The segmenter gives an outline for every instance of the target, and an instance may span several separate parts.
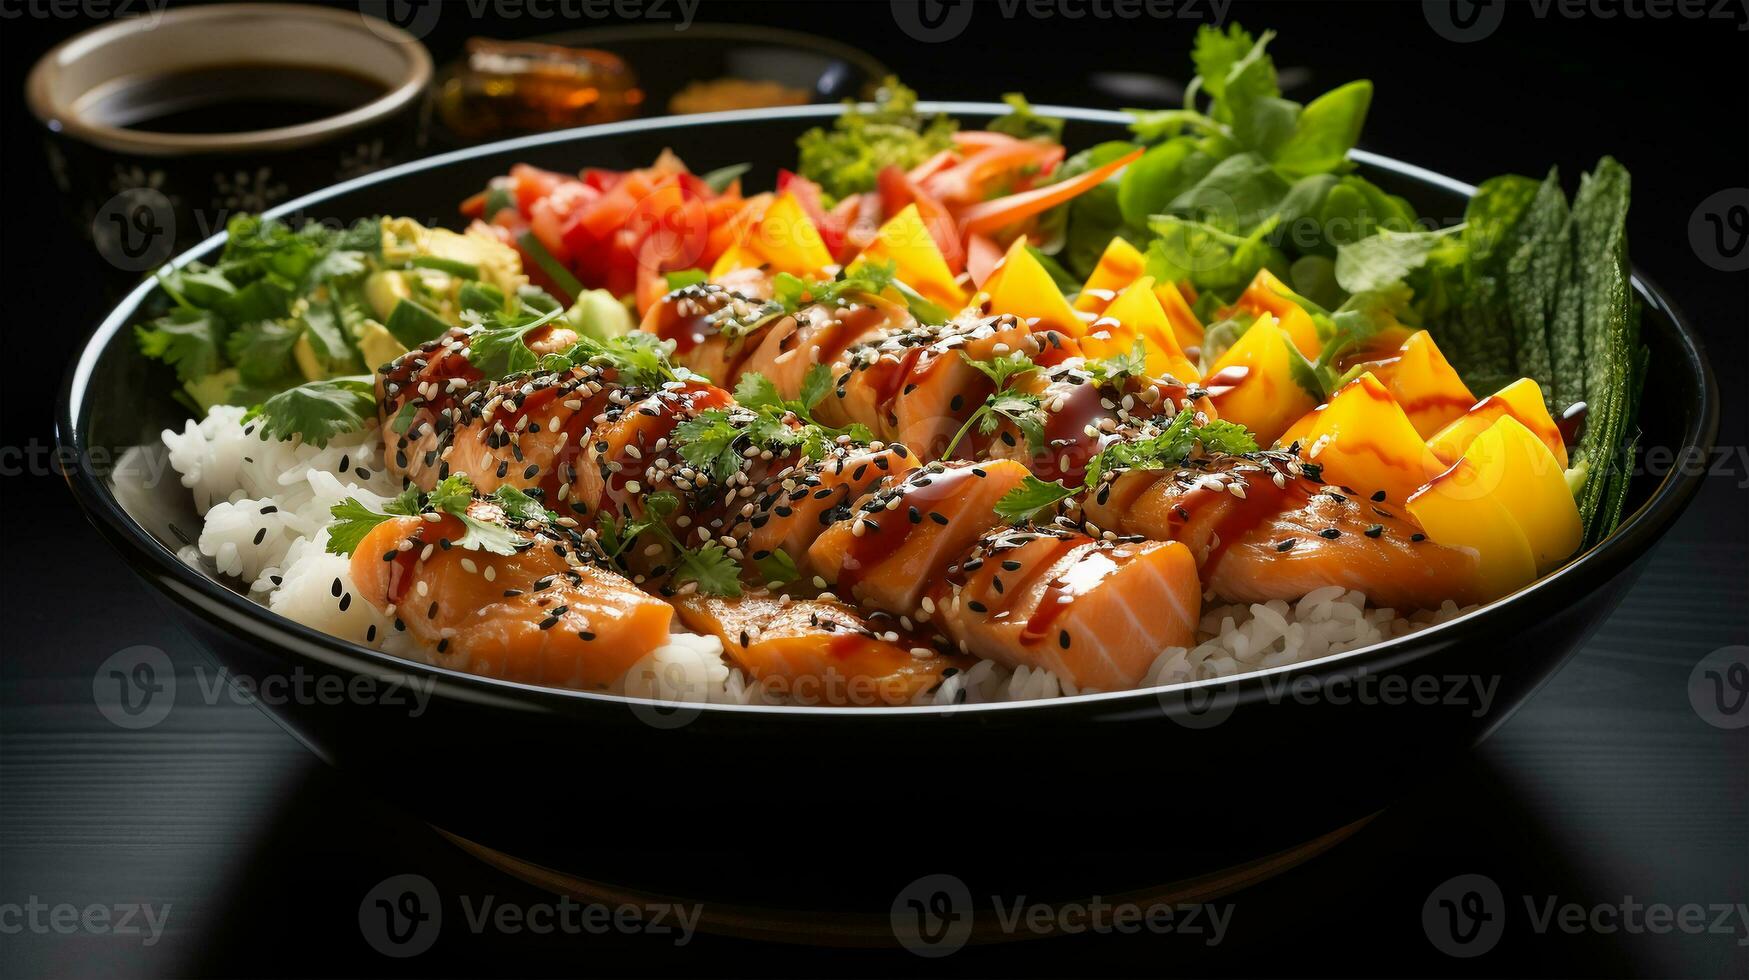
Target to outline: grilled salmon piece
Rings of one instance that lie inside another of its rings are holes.
[[[1171,646],[1194,647],[1202,593],[1194,557],[1182,543],[1094,539],[1072,528],[1053,526],[999,529],[986,536],[956,571],[957,581],[936,587],[932,620],[966,651],[1014,667],[1025,666],[1049,670],[1081,689],[1113,690],[1137,685],[1161,651]]]
[[[930,464],[910,472],[857,501],[849,516],[825,529],[809,548],[808,561],[839,595],[853,599],[866,606],[916,619],[924,593],[968,553],[981,536],[1001,521],[994,512],[994,503],[1028,476],[1025,466],[1011,461],[996,460],[985,463]]]
[[[857,706],[906,704],[938,686],[945,677],[974,664],[970,658],[941,654],[927,641],[882,615],[865,615],[843,603],[827,600],[787,600],[760,593],[731,598],[690,595],[675,600],[681,621],[689,630],[720,637],[727,657],[759,682],[765,691],[797,703]]]
[[[639,659],[667,642],[673,610],[617,574],[577,560],[578,540],[550,527],[528,535],[529,546],[511,557],[445,545],[462,540],[466,529],[455,517],[446,515],[434,523],[415,516],[385,520],[367,534],[352,555],[350,571],[361,596],[383,610],[418,641],[435,650],[429,655],[437,665],[517,682],[582,689],[606,689]]]
[[[848,515],[852,504],[884,481],[900,478],[921,465],[904,445],[834,446],[822,460],[800,460],[790,472],[776,474],[754,499],[754,511],[746,517],[746,528],[733,528],[733,537],[745,536],[747,556],[756,563],[780,549],[789,555],[805,580],[831,571],[816,567],[810,556],[810,546],[826,528]]]
[[[1463,605],[1487,598],[1474,552],[1440,546],[1427,539],[1414,522],[1383,503],[1319,482],[1318,470],[1286,454],[1273,452],[1246,456],[1220,456],[1197,459],[1183,467],[1160,471],[1129,471],[1107,479],[1081,503],[1083,517],[1100,527],[1153,540],[1183,542],[1197,558],[1207,590],[1228,602],[1294,601],[1317,588],[1336,584],[1365,593],[1374,604],[1405,611],[1439,607],[1447,598]]]

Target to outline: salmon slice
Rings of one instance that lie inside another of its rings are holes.
[[[1159,653],[1170,646],[1194,647],[1202,593],[1195,560],[1181,542],[1097,540],[1067,527],[1047,526],[1027,529],[1003,528],[987,536],[957,570],[961,581],[936,587],[934,622],[965,651],[1015,667],[1024,666],[1049,670],[1083,690],[1129,688],[1141,682]]]
[[[825,529],[809,548],[808,561],[837,593],[874,608],[917,619],[922,596],[1000,520],[993,509],[1000,497],[1020,484],[1028,474],[1023,465],[1002,459],[984,463],[928,464],[861,498],[847,517]]]
[[[883,441],[899,441],[928,458],[939,457],[965,422],[993,390],[989,379],[965,362],[966,356],[980,361],[1022,350],[1030,356],[1040,354],[1046,343],[1016,316],[980,318],[959,317],[942,325],[920,325],[851,346],[834,366],[835,389],[814,412],[824,423],[836,426],[861,423]]]
[[[668,642],[673,610],[617,574],[576,560],[580,543],[562,530],[547,528],[528,536],[529,546],[512,556],[448,546],[466,534],[461,521],[447,515],[435,523],[416,517],[393,518],[372,529],[353,553],[350,572],[361,596],[394,618],[412,637],[434,650],[429,656],[437,665],[516,682],[581,689],[606,689],[615,682],[640,658]]]
[[[858,302],[842,307],[813,306],[777,320],[757,337],[757,343],[735,369],[734,381],[749,373],[758,373],[771,380],[784,398],[795,399],[801,397],[805,376],[816,365],[834,366],[850,347],[912,325],[911,318],[904,308],[878,298],[862,297]]]
[[[1442,547],[1427,539],[1414,522],[1377,501],[1319,483],[1318,470],[1285,453],[1269,452],[1246,457],[1222,456],[1197,459],[1183,467],[1161,471],[1130,471],[1106,478],[1081,504],[1082,516],[1098,527],[1153,540],[1183,542],[1198,559],[1206,589],[1228,602],[1294,601],[1316,589],[1334,584],[1365,593],[1374,604],[1405,611],[1438,608],[1447,598],[1461,605],[1486,599],[1476,554],[1466,550]]]
[[[734,598],[689,595],[675,600],[679,616],[689,630],[719,637],[729,659],[759,682],[765,691],[796,703],[856,706],[906,704],[938,686],[947,677],[974,664],[970,658],[941,654],[925,639],[880,615],[866,616],[844,603],[827,600],[789,600],[760,593]]]
[[[1019,427],[1005,417],[996,432],[973,443],[977,455],[1021,461],[1041,480],[1060,480],[1070,486],[1084,482],[1087,464],[1106,446],[1149,419],[1174,416],[1181,410],[1200,411],[1210,419],[1215,413],[1204,389],[1166,377],[1158,378],[1127,376],[1102,380],[1090,372],[1084,360],[1069,360],[1023,376],[1013,387],[1037,398],[1043,412],[1042,445],[1032,445]]]
[[[560,462],[576,457],[575,443],[566,454],[565,441],[580,434],[583,424],[564,424],[588,403],[583,420],[600,411],[604,388],[611,387],[611,373],[592,365],[505,380],[487,379],[465,357],[470,335],[462,329],[454,329],[384,366],[376,378],[381,431],[390,473],[426,490],[452,473],[466,473],[485,491],[507,484],[523,489],[557,482],[539,478],[558,471]],[[529,335],[526,342],[538,354],[566,351],[578,341],[572,330],[547,326]]]
[[[815,566],[810,556],[810,545],[828,527],[849,514],[851,504],[886,480],[899,478],[920,466],[917,458],[902,445],[884,446],[877,444],[866,447],[833,447],[825,459],[801,461],[793,471],[771,481],[755,499],[754,510],[746,519],[746,528],[735,527],[733,537],[745,537],[749,559],[758,563],[780,548],[791,557],[805,580],[830,571]]]

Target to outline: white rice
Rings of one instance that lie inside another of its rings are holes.
[[[377,508],[401,490],[382,465],[380,435],[375,427],[332,440],[325,448],[262,439],[247,430],[241,407],[215,406],[204,420],[162,433],[171,463],[204,519],[197,542],[178,551],[187,563],[249,584],[249,596],[275,612],[324,632],[411,660],[441,664],[436,652],[415,642],[367,601],[356,598],[347,558],[325,552],[330,508],[349,496]],[[1293,604],[1281,601],[1206,608],[1194,648],[1173,647],[1160,652],[1141,686],[1150,687],[1232,675],[1311,660],[1381,642],[1452,618],[1463,611],[1449,601],[1439,610],[1399,617],[1393,609],[1369,607],[1362,593],[1333,586],[1316,590]],[[676,630],[671,641],[634,664],[613,691],[666,702],[771,703],[773,694],[726,661],[719,639]],[[915,703],[941,706],[1054,698],[1089,693],[1049,671],[981,660],[916,698]]]

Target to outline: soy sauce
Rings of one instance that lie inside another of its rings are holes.
[[[106,125],[142,131],[176,134],[218,134],[273,129],[312,122],[353,110],[384,95],[389,90],[378,80],[342,69],[280,63],[254,62],[207,66],[131,79],[99,89],[84,108],[88,116]]]

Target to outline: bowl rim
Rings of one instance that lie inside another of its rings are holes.
[[[1528,585],[1452,619],[1402,637],[1311,660],[1218,678],[1041,700],[878,708],[678,702],[593,691],[563,689],[492,678],[408,660],[348,641],[278,615],[186,564],[130,517],[93,468],[85,434],[77,425],[96,363],[116,332],[128,328],[157,282],[148,278],[128,293],[87,338],[67,370],[57,399],[56,442],[74,463],[65,473],[74,496],[89,518],[133,565],[157,586],[214,623],[233,629],[243,625],[255,640],[353,672],[390,676],[423,675],[448,696],[537,710],[566,711],[592,707],[677,709],[711,714],[902,719],[922,715],[1068,711],[1097,706],[1123,710],[1169,695],[1188,699],[1193,691],[1221,689],[1221,696],[1247,701],[1288,675],[1349,674],[1405,663],[1430,652],[1439,643],[1486,632],[1496,621],[1538,597],[1561,606],[1591,593],[1643,554],[1676,520],[1698,489],[1702,474],[1674,466],[1609,536]],[[295,214],[341,194],[475,158],[577,140],[583,142],[645,131],[773,120],[826,119],[841,113],[841,106],[811,105],[641,119],[514,138],[411,161],[304,195],[264,212],[269,218]],[[1681,311],[1646,277],[1634,271],[1630,282],[1642,301],[1667,319],[1682,356],[1681,368],[1694,379],[1698,403],[1683,427],[1679,452],[1711,452],[1718,424],[1718,386],[1701,343]],[[1425,168],[1355,149],[1355,161],[1468,197],[1476,187]],[[1115,111],[1040,104],[1038,111],[1062,118],[1097,124],[1127,123],[1128,115]],[[1008,107],[993,103],[940,101],[920,103],[920,111],[970,115],[1000,115]],[[169,261],[177,268],[221,246],[226,234],[219,232]]]
[[[421,101],[435,71],[429,52],[418,39],[398,26],[359,11],[352,12],[303,4],[224,3],[163,11],[149,18],[121,19],[84,30],[52,47],[32,65],[25,82],[26,103],[41,125],[54,132],[115,153],[134,153],[153,157],[197,153],[238,153],[293,150],[380,122]],[[405,72],[382,95],[351,109],[308,122],[283,127],[214,134],[188,134],[137,129],[94,122],[52,96],[52,83],[67,52],[113,43],[129,35],[174,25],[198,27],[203,21],[248,20],[263,17],[279,17],[328,25],[336,30],[361,32],[375,38],[386,50],[398,51],[407,61]]]

